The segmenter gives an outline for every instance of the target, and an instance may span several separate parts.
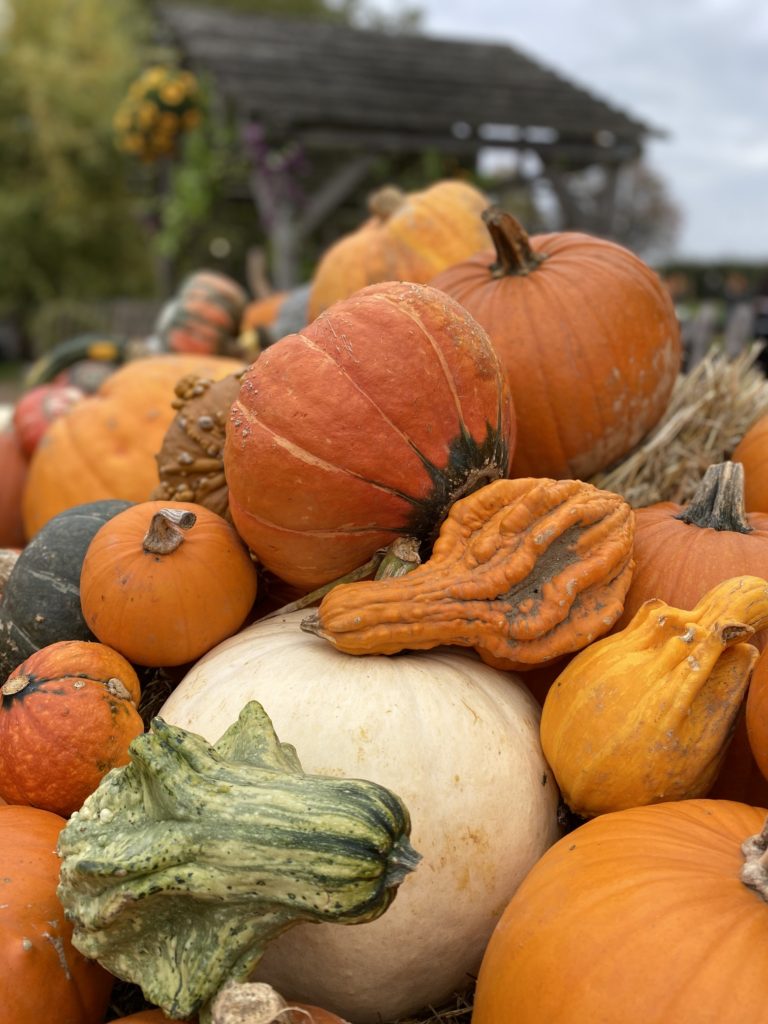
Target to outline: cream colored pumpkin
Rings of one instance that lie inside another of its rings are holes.
[[[250,699],[261,701],[282,741],[295,745],[305,771],[368,779],[389,787],[403,799],[412,817],[411,841],[424,859],[402,885],[392,906],[375,922],[352,926],[302,924],[281,935],[268,949],[255,974],[292,999],[321,1005],[360,1024],[407,1016],[464,988],[475,972],[499,916],[528,870],[558,837],[556,786],[539,747],[539,708],[518,676],[485,666],[472,652],[441,649],[390,656],[351,657],[299,629],[305,611],[258,622],[213,649],[190,670],[159,712],[160,717],[216,741]]]

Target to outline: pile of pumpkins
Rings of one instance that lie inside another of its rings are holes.
[[[103,1024],[116,977],[140,987],[148,1007],[123,1021],[379,1023],[404,1020],[473,989],[473,1024],[732,1022],[762,1019],[768,986],[756,949],[768,936],[768,569],[768,423],[757,422],[726,461],[710,467],[689,504],[637,508],[588,480],[628,455],[663,415],[680,367],[680,335],[670,298],[653,270],[621,245],[570,231],[534,236],[465,182],[445,181],[410,195],[390,187],[372,200],[370,219],[325,252],[312,279],[306,323],[250,359],[237,334],[267,315],[228,279],[188,283],[162,317],[163,350],[118,365],[94,391],[37,403],[34,438],[23,396],[0,443],[0,463],[18,468],[0,509],[0,836],[0,939],[6,963],[0,1003],[15,1024]],[[172,686],[150,723],[145,701],[159,672]]]

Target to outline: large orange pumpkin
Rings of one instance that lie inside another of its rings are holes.
[[[56,845],[64,819],[47,811],[29,807],[2,805],[0,809],[0,850],[3,856],[0,876],[0,1020],[5,1024],[99,1024],[103,1021],[114,979],[96,963],[85,958],[71,944],[72,928],[56,895],[59,873]]]
[[[137,710],[141,690],[135,670],[118,652],[102,644],[85,641],[60,641],[36,651],[14,670],[0,689],[0,793],[8,802],[38,807],[67,817],[81,806],[111,768],[129,762],[128,746],[144,730],[143,722]]]
[[[562,232],[529,237],[512,215],[493,208],[484,216],[496,249],[487,248],[435,277],[431,283],[459,300],[488,332],[508,375],[520,427],[511,475],[586,478],[624,457],[659,420],[667,405],[680,366],[681,352],[678,321],[669,295],[656,274],[633,253],[617,244],[576,232]]]
[[[502,368],[485,332],[459,304],[442,293],[425,285],[390,282],[365,288],[330,308],[300,334],[289,335],[265,351],[244,375],[238,396],[231,408],[224,454],[231,517],[241,535],[265,567],[295,586],[312,589],[355,569],[401,534],[410,534],[431,543],[454,500],[507,473],[515,437],[514,416]]]
[[[486,197],[470,184],[457,180],[441,180],[421,191],[406,193],[394,186],[387,186],[372,194],[368,202],[369,216],[359,228],[341,238],[322,255],[312,280],[308,308],[310,321],[335,302],[370,284],[396,280],[425,283],[442,270],[467,257],[487,245],[487,236],[479,216],[488,203]]]
[[[515,893],[488,944],[478,977],[472,1024],[672,1024],[741,1024],[766,1020],[768,977],[761,952],[768,942],[768,873],[765,866],[766,832],[743,853],[740,845],[762,831],[767,811],[731,801],[685,800],[619,811],[596,818],[567,835],[544,854]],[[747,857],[751,862],[749,886],[739,878]]]
[[[143,666],[175,666],[195,660],[240,628],[254,602],[257,590],[257,571],[239,536],[227,521],[201,504],[153,501],[134,504],[108,522],[95,533],[83,561],[80,582],[81,606],[86,623],[100,641],[115,648],[132,661]]]
[[[191,373],[218,379],[240,369],[242,365],[236,360],[220,357],[166,355],[131,361],[106,378],[95,394],[83,399],[72,408],[67,416],[53,422],[38,446],[31,461],[23,499],[24,527],[30,538],[54,515],[78,504],[112,498],[135,502],[145,500],[158,482],[155,456],[175,415],[173,404],[175,384],[180,378]]]
[[[732,453],[732,460],[743,464],[745,475],[745,504],[747,509],[752,512],[758,511],[768,513],[768,414],[759,418],[746,432]]]

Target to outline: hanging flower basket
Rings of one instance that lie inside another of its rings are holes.
[[[116,143],[119,149],[146,162],[152,162],[175,153],[182,135],[197,125],[202,117],[202,95],[197,78],[189,71],[163,66],[154,66],[145,70],[131,86],[114,116]]]

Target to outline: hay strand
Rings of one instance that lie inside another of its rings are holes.
[[[642,443],[621,463],[591,478],[590,482],[601,488],[619,493],[634,507],[640,507],[664,500],[683,504],[689,500],[707,468],[728,458],[751,424],[768,411],[768,381],[755,363],[762,345],[756,344],[730,361],[721,350],[712,350],[688,373],[679,376],[664,416]]]

